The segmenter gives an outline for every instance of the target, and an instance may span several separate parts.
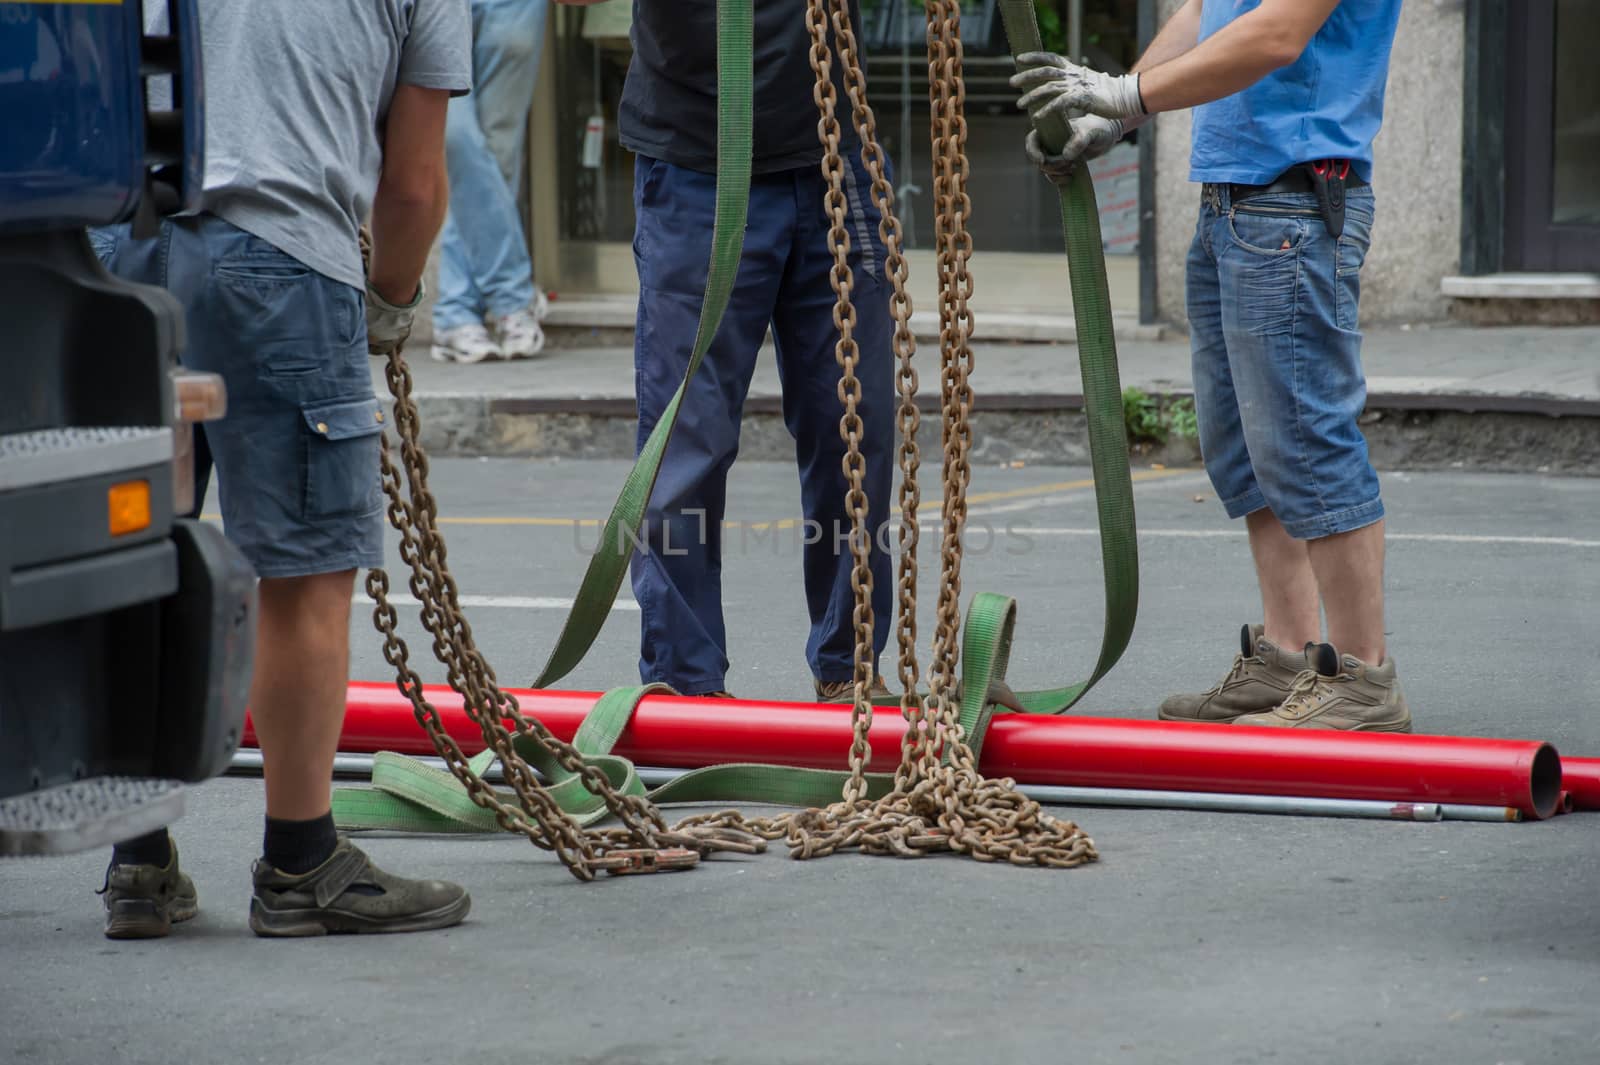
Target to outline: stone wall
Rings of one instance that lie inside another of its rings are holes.
[[[1432,320],[1445,317],[1448,302],[1440,293],[1440,278],[1456,273],[1459,262],[1464,1],[1460,0],[1405,0],[1394,47],[1386,98],[1384,124],[1375,144],[1376,223],[1372,248],[1363,272],[1362,315],[1363,322]],[[1161,115],[1157,120],[1157,286],[1162,317],[1178,325],[1184,325],[1184,262],[1193,232],[1199,189],[1188,181],[1190,122],[1188,111]],[[1179,6],[1182,0],[1162,0],[1163,19]]]

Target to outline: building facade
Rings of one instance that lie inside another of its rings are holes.
[[[1397,32],[1374,174],[1379,216],[1363,277],[1363,320],[1374,323],[1445,319],[1561,321],[1600,320],[1600,66],[1588,55],[1600,35],[1600,4],[1590,0],[1406,0]],[[630,0],[555,8],[535,105],[528,203],[536,268],[545,286],[565,294],[608,295],[622,303],[635,291],[632,258],[632,157],[618,145],[614,117],[629,57]],[[974,239],[978,254],[980,332],[985,312],[1037,313],[1052,296],[1024,282],[1037,274],[1038,257],[1059,255],[1054,196],[1027,164],[1020,147],[1027,125],[1005,80],[1012,70],[994,0],[966,0],[963,26]],[[1163,115],[1097,170],[1114,309],[1125,319],[1183,325],[1183,266],[1200,193],[1188,180],[1189,115]],[[884,146],[896,163],[900,213],[910,239],[913,278],[931,275],[931,217],[927,168],[928,106],[922,6],[907,0],[862,0],[869,91]],[[1038,0],[1047,47],[1081,54],[1102,69],[1122,70],[1181,0]]]

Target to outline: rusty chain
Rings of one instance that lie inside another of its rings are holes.
[[[951,850],[982,860],[1067,868],[1097,859],[1092,840],[1071,822],[1057,820],[1017,791],[1013,781],[983,779],[960,727],[958,679],[960,574],[970,472],[972,335],[969,214],[959,0],[927,0],[937,250],[940,293],[944,482],[940,585],[929,692],[925,698],[915,690],[916,528],[918,450],[910,302],[897,222],[846,0],[808,0],[807,15],[825,180],[838,343],[835,356],[841,367],[842,435],[846,441],[847,504],[850,510],[856,633],[851,774],[840,803],[783,817],[792,854],[803,859],[849,849],[910,857]],[[866,736],[872,713],[866,689],[872,655],[870,572],[864,580],[872,536],[861,537],[868,507],[861,488],[859,390],[846,209],[828,29],[831,24],[880,223],[891,285],[898,369],[902,523],[899,615],[901,706],[909,724],[892,792],[872,802],[865,801]]]
[[[367,573],[366,588],[374,603],[374,623],[384,638],[384,657],[397,671],[398,685],[442,758],[475,804],[491,812],[503,829],[525,835],[535,846],[550,850],[580,880],[591,880],[597,872],[626,873],[687,867],[718,849],[752,854],[764,848],[758,836],[740,829],[741,818],[731,812],[697,818],[669,829],[657,808],[642,797],[621,793],[573,747],[555,737],[541,722],[520,713],[515,697],[499,688],[493,670],[478,650],[448,567],[446,545],[438,526],[437,504],[427,484],[429,462],[420,444],[420,420],[412,393],[412,378],[399,346],[388,357],[385,374],[394,401],[394,424],[405,474],[403,482],[385,437],[380,446],[381,483],[388,499],[387,517],[400,536],[400,556],[411,570],[410,591],[420,606],[420,621],[432,637],[434,655],[446,668],[449,686],[462,696],[463,708],[496,754],[518,805],[513,807],[472,769],[458,744],[445,730],[436,707],[426,699],[421,679],[409,663],[409,648],[400,636],[386,571],[377,567]],[[621,824],[620,828],[593,830],[583,828],[561,809],[514,746],[506,720],[564,769],[575,774]],[[362,232],[363,258],[370,256],[366,232]]]
[[[366,582],[387,659],[439,753],[476,804],[492,812],[499,824],[555,854],[578,877],[686,866],[714,850],[754,853],[761,839],[785,839],[793,858],[819,857],[847,849],[911,857],[952,850],[982,860],[1065,868],[1097,860],[1093,842],[1076,824],[1053,818],[1016,790],[1013,781],[983,779],[959,723],[958,673],[962,548],[970,474],[972,335],[968,174],[959,0],[927,0],[933,185],[940,321],[943,490],[939,595],[927,693],[918,691],[917,604],[920,487],[918,379],[902,238],[846,0],[806,0],[829,227],[841,419],[855,606],[851,770],[838,803],[770,818],[745,818],[733,810],[689,816],[670,828],[648,799],[618,793],[577,751],[522,714],[477,650],[446,564],[408,370],[398,350],[386,367],[406,477],[403,485],[386,442],[382,454],[383,484],[424,626],[467,712],[501,761],[517,805],[479,778],[425,696],[398,628],[384,570],[371,571]],[[848,219],[829,29],[834,37],[886,253],[897,365],[900,507],[897,631],[902,712],[908,723],[891,792],[878,800],[866,799],[874,654],[871,568],[862,420]],[[560,809],[513,747],[505,719],[599,797],[622,828],[585,830]]]

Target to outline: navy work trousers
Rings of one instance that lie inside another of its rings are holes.
[[[725,689],[728,663],[721,580],[727,476],[738,451],[742,410],[769,324],[776,344],[786,424],[795,441],[804,524],[783,543],[800,546],[810,633],[805,653],[814,676],[825,682],[852,677],[854,640],[849,515],[845,503],[839,384],[824,179],[816,166],[756,176],[752,183],[742,259],[729,307],[684,400],[647,514],[642,551],[635,551],[632,568],[633,591],[642,611],[640,677],[693,695]],[[690,356],[706,283],[715,207],[715,176],[640,156],[636,161],[634,250],[640,286],[635,349],[638,444],[642,446],[680,382]],[[857,157],[845,171],[859,377],[872,558],[875,654],[881,652],[892,624],[892,560],[880,545],[893,542],[893,530],[884,532],[892,483],[894,446],[894,372],[888,278],[868,176]],[[758,549],[771,554],[776,543],[769,538]]]

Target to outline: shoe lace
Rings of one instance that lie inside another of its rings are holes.
[[[1279,708],[1279,712],[1288,717],[1297,717],[1317,705],[1328,692],[1325,678],[1314,669],[1309,668],[1298,673],[1292,682],[1287,695]]]
[[[1214,696],[1220,694],[1225,688],[1243,675],[1246,660],[1244,654],[1236,654],[1230,671],[1207,692],[1206,696]]]

